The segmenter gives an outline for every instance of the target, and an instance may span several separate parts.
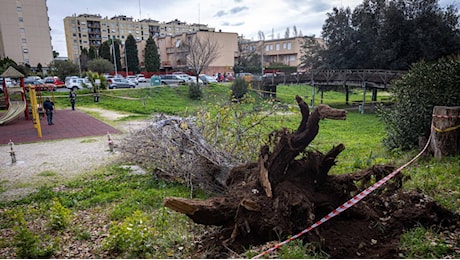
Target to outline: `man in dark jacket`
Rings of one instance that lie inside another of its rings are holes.
[[[44,108],[46,113],[48,124],[49,125],[54,125],[53,120],[53,116],[54,104],[50,99],[48,96],[43,104],[43,110]]]

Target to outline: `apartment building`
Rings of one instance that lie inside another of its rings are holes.
[[[193,33],[185,33],[178,35],[169,35],[156,38],[156,43],[159,51],[161,63],[161,67],[166,70],[188,70],[186,57],[187,53],[183,45],[191,40],[195,37],[199,39],[203,43],[207,42],[216,43],[218,53],[217,57],[202,73],[210,75],[221,73],[233,73],[235,58],[238,54],[238,33],[222,32],[197,31]]]
[[[49,20],[47,13],[47,9],[46,0],[1,0],[0,17],[0,59],[7,57],[13,60],[20,65],[28,65],[34,70],[40,63],[44,69],[49,65],[53,58]]]
[[[168,35],[173,35],[201,31],[214,31],[214,29],[202,24],[188,24],[177,19],[169,22],[161,22],[150,19],[135,20],[131,17],[121,15],[110,18],[92,14],[84,14],[76,15],[64,17],[64,25],[66,41],[66,46],[69,59],[76,62],[83,48],[89,49],[92,45],[97,48],[105,41],[112,39],[118,39],[123,43],[130,33],[139,42],[146,41],[149,36],[153,36],[164,37]]]
[[[251,53],[263,54],[263,66],[268,66],[274,63],[285,64],[283,65],[298,67],[301,63],[300,59],[302,55],[301,49],[304,42],[304,37],[300,36],[288,38],[259,41],[240,41],[242,55],[247,55]],[[319,38],[315,38],[320,44],[324,45],[323,39]]]

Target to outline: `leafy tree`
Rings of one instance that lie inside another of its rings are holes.
[[[90,48],[88,54],[89,60],[93,60],[97,58],[98,57],[97,54],[97,50],[95,46],[90,46]]]
[[[144,50],[144,58],[145,70],[148,72],[156,72],[160,71],[160,58],[155,40],[150,36],[147,40],[145,49]]]
[[[89,59],[89,53],[87,48],[82,48],[79,59],[80,59],[80,66],[81,70],[86,71],[88,68],[87,64]]]
[[[42,63],[38,63],[37,66],[37,72],[40,72],[41,73],[43,69],[42,65],[40,64]]]
[[[355,50],[351,48],[354,42],[355,32],[351,25],[351,10],[348,8],[333,8],[332,13],[327,13],[328,18],[322,28],[322,36],[327,46],[327,48],[322,55],[323,55],[325,64],[324,67],[338,69],[352,68],[356,65],[352,63]]]
[[[113,65],[107,60],[102,58],[98,58],[93,60],[88,61],[88,70],[100,73],[101,74],[105,73],[112,72],[114,69]]]
[[[118,71],[120,71],[122,67],[121,65],[120,44],[120,40],[116,39],[114,39],[113,45],[114,51],[113,49],[111,50],[115,52],[115,55],[113,55],[113,52],[111,58],[113,64],[116,64],[116,67]],[[113,56],[115,56],[115,61],[113,60]]]
[[[99,57],[105,59],[109,61],[112,61],[111,51],[111,47],[109,41],[104,41],[99,47]]]
[[[49,64],[49,68],[50,68],[52,74],[57,76],[62,79],[65,79],[66,76],[72,75],[76,75],[79,73],[79,69],[77,65],[70,61],[66,60],[67,61],[59,60],[54,60]]]
[[[323,26],[322,35],[327,46],[322,55],[327,67],[337,69],[370,68],[407,70],[410,65],[423,59],[427,61],[433,61],[448,55],[460,53],[460,30],[458,26],[459,17],[456,8],[452,5],[445,10],[440,8],[437,0],[400,0],[396,1],[374,0],[364,0],[362,4],[357,6],[353,12],[348,8],[334,8],[332,12],[327,14],[328,18]]]
[[[313,36],[305,36],[304,39],[303,43],[300,49],[302,54],[300,58],[301,63],[299,67],[306,68],[316,69],[320,68],[323,63],[323,58],[321,55],[323,52],[325,48],[316,40],[315,35],[311,35]]]
[[[396,100],[394,106],[389,110],[381,108],[378,111],[382,119],[386,126],[387,136],[384,140],[384,145],[389,149],[399,148],[404,150],[416,147],[420,136],[429,137],[433,108],[435,106],[458,106],[460,103],[460,89],[457,84],[460,80],[460,56],[442,58],[435,62],[428,62],[422,61],[413,65],[407,74],[400,79],[393,82],[390,90],[393,94]]]
[[[136,41],[133,36],[132,34],[129,34],[126,40],[125,44],[127,59],[128,71],[131,71],[137,74],[138,73],[140,72],[139,63],[138,53]]]
[[[18,67],[17,63],[13,60],[7,57],[3,58],[5,59],[0,60],[0,74],[1,74],[8,69],[9,66],[13,66],[16,69],[18,69]]]

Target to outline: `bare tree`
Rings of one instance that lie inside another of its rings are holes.
[[[298,36],[298,33],[297,28],[294,24],[293,29],[293,36],[296,37]]]
[[[196,81],[198,86],[198,75],[207,67],[214,61],[219,57],[218,51],[221,47],[215,39],[208,34],[207,37],[199,38],[197,33],[195,35],[188,37],[187,41],[184,42],[183,47],[185,48],[187,55],[186,59],[187,61],[187,65],[197,74]]]

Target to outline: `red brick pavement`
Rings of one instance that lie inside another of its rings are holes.
[[[16,144],[23,143],[36,142],[48,140],[52,140],[90,136],[98,136],[105,135],[109,132],[111,134],[119,134],[121,131],[99,120],[94,118],[83,112],[76,110],[58,110],[54,113],[53,120],[54,125],[48,125],[47,122],[46,117],[41,119],[42,138],[38,138],[37,130],[33,125],[32,119],[26,120],[24,113],[17,119],[4,125],[0,126],[0,145],[7,144],[10,139]]]

